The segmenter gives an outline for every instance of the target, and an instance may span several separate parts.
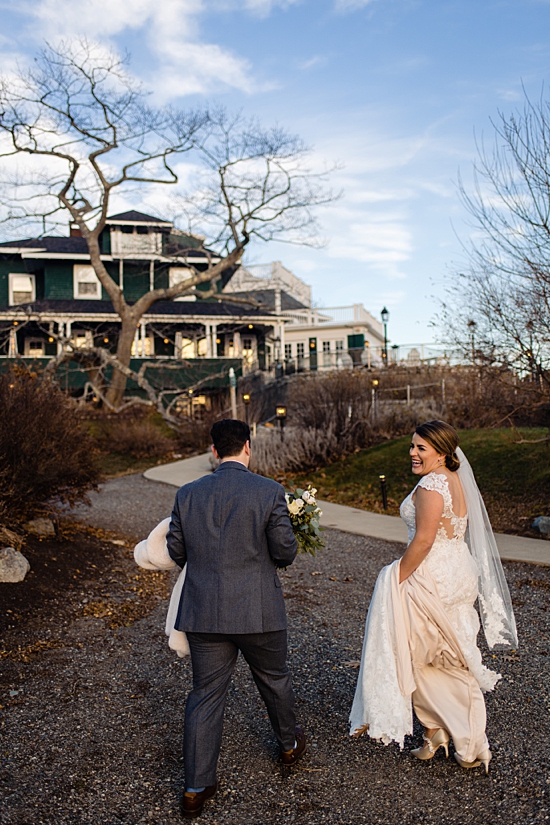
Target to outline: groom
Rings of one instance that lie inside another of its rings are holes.
[[[250,431],[248,425],[239,420],[227,419],[215,423],[211,429],[212,451],[221,464],[214,473],[184,486],[177,493],[167,540],[170,557],[182,568],[187,562],[187,571],[175,627],[187,633],[193,669],[193,688],[187,699],[184,730],[185,789],[182,801],[182,815],[192,818],[200,815],[205,801],[215,795],[217,789],[216,770],[222,735],[224,707],[232,674],[240,651],[247,662],[266,707],[278,743],[282,764],[293,765],[306,750],[305,735],[295,724],[294,696],[286,660],[287,645],[286,614],[283,595],[276,568],[290,565],[296,556],[297,544],[292,530],[283,488],[280,484],[250,472]]]

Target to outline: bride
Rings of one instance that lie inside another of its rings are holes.
[[[457,431],[443,421],[430,421],[416,428],[410,448],[413,473],[421,479],[401,506],[401,515],[408,527],[409,544],[402,558],[385,567],[379,574],[368,611],[359,677],[350,717],[351,735],[358,736],[368,730],[369,735],[387,744],[393,740],[403,746],[405,735],[412,733],[412,707],[425,729],[423,746],[411,752],[421,760],[431,759],[441,746],[448,756],[448,741],[453,740],[456,762],[468,769],[484,764],[487,773],[491,754],[486,734],[486,713],[483,692],[492,690],[501,676],[484,667],[476,641],[480,621],[473,603],[478,602],[488,646],[517,646],[517,634],[510,597],[490,523],[470,465],[459,447]]]

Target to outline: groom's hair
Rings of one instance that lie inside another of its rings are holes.
[[[247,441],[250,441],[250,427],[244,422],[237,419],[224,419],[214,423],[211,429],[211,433],[212,442],[218,454],[222,459],[227,457],[239,455],[242,451]]]

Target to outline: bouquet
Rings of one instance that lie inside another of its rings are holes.
[[[319,524],[319,518],[323,513],[317,505],[315,495],[317,490],[309,485],[306,490],[297,489],[285,495],[290,516],[292,526],[298,545],[298,552],[305,552],[315,556],[317,550],[324,547],[325,543],[320,534],[322,529]]]

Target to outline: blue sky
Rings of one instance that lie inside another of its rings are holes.
[[[385,304],[391,312],[389,335],[398,344],[433,341],[435,334],[429,323],[437,316],[437,300],[463,258],[457,235],[466,240],[471,230],[455,189],[459,170],[468,182],[476,152],[474,135],[492,140],[491,118],[522,105],[522,83],[531,97],[539,97],[550,68],[550,4],[544,0],[510,0],[506,2],[425,0],[172,0],[24,0],[17,4],[0,2],[3,69],[10,69],[16,61],[30,59],[45,39],[82,34],[131,54],[131,71],[145,83],[158,101],[193,106],[208,99],[296,131],[314,147],[314,162],[341,162],[333,185],[344,190],[343,198],[320,213],[327,246],[319,251],[278,244],[253,248],[249,257],[251,264],[278,259],[313,286],[314,299],[321,307],[362,302],[376,316]],[[160,196],[151,196],[150,207],[159,210]]]

